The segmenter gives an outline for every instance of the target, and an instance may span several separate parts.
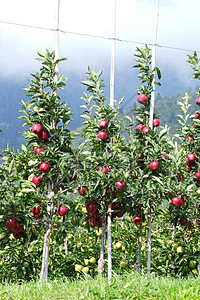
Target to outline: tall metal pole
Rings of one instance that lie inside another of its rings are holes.
[[[152,69],[155,69],[156,65],[156,52],[157,34],[158,25],[159,11],[159,0],[156,0],[155,20],[154,31],[153,39],[152,52]],[[151,130],[153,127],[153,117],[155,101],[155,84],[153,81],[152,86],[151,98],[150,109],[150,125],[149,123]],[[154,79],[155,77],[155,70],[154,72]]]
[[[113,0],[114,10],[114,18],[113,37],[112,41],[111,60],[110,79],[110,105],[113,109],[114,107],[114,83],[115,63],[115,51],[116,27],[116,0]],[[112,206],[110,203],[108,206],[108,213],[107,236],[107,241],[108,261],[108,282],[109,286],[111,284],[112,272],[112,264],[111,245],[111,214]]]
[[[148,210],[148,219],[147,238],[147,276],[150,276],[151,262],[151,208],[149,205]],[[156,6],[155,23],[153,40],[152,51],[152,68],[154,71],[156,64],[156,53],[157,33],[158,24],[159,10],[159,0],[156,0]],[[150,116],[149,125],[152,130],[153,128],[153,118],[155,99],[155,84],[153,81],[152,88],[151,96],[150,109]],[[155,77],[155,70],[154,72],[154,79]]]
[[[114,19],[113,36],[112,43],[111,56],[111,60],[110,77],[110,105],[113,109],[114,107],[114,89],[115,65],[115,53],[116,35],[116,0],[112,0],[114,1],[113,6],[114,4]]]
[[[56,14],[56,19],[55,36],[55,60],[59,59],[59,27],[60,11],[60,0],[57,1]],[[59,67],[57,63],[55,70],[56,71],[55,78],[55,82],[59,81],[58,80],[58,71]]]

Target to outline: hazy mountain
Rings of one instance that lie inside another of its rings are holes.
[[[19,78],[11,78],[7,79],[1,78],[0,85],[0,127],[3,131],[0,135],[0,151],[6,148],[6,143],[9,143],[10,147],[21,148],[21,144],[23,143],[23,137],[19,133],[22,129],[23,120],[17,118],[21,115],[18,112],[21,108],[20,104],[22,99],[27,102],[26,93],[23,89],[28,86],[28,80],[23,80]],[[162,125],[167,122],[173,128],[176,122],[176,115],[178,111],[176,103],[179,98],[184,95],[190,84],[191,87],[189,89],[191,92],[198,87],[194,81],[188,80],[188,87],[182,81],[180,76],[176,76],[176,74],[173,70],[167,69],[161,73],[163,73],[162,78],[162,86],[156,89],[156,95],[157,101],[155,110],[162,114],[161,121]],[[85,79],[85,74],[69,74],[65,89],[60,93],[61,99],[67,102],[73,113],[73,120],[70,125],[70,129],[73,130],[81,126],[82,122],[80,115],[82,112],[80,105],[84,103],[81,99],[85,87],[80,82]],[[115,85],[115,99],[119,99],[124,96],[124,101],[121,106],[122,110],[128,111],[135,105],[137,97],[137,89],[140,84],[137,78],[137,70],[130,68],[125,71],[125,67],[118,72],[116,68]],[[105,94],[109,100],[109,77],[107,71],[106,76],[103,72],[102,78],[106,86],[105,90]]]

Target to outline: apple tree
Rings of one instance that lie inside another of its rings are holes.
[[[71,111],[67,106],[66,102],[61,102],[60,96],[60,92],[65,85],[66,80],[61,74],[55,82],[56,66],[63,58],[56,60],[54,58],[54,52],[45,51],[47,52],[38,52],[38,59],[42,65],[39,73],[32,74],[32,78],[27,89],[27,96],[31,99],[27,102],[22,101],[22,108],[21,113],[27,130],[22,132],[27,142],[25,147],[23,144],[21,152],[8,149],[5,152],[4,162],[1,167],[1,178],[3,193],[1,193],[2,205],[0,213],[1,217],[1,226],[4,226],[7,235],[12,232],[14,237],[19,240],[19,245],[24,243],[28,245],[38,239],[38,234],[42,235],[44,239],[43,243],[42,266],[40,277],[41,280],[47,280],[50,237],[53,225],[56,224],[60,233],[60,241],[64,243],[64,238],[66,234],[66,219],[67,209],[70,209],[71,198],[69,193],[72,189],[77,176],[74,171],[76,166],[76,155],[71,146],[71,142],[73,137],[70,131],[67,127],[71,121]],[[61,217],[63,222],[57,222]]]
[[[127,199],[126,195],[127,185],[127,178],[129,173],[126,172],[126,159],[123,154],[123,150],[125,147],[125,140],[120,133],[124,126],[122,121],[117,118],[120,103],[113,109],[110,105],[106,104],[106,98],[103,89],[104,85],[101,77],[102,71],[96,72],[89,66],[87,76],[87,80],[82,82],[86,87],[86,91],[82,98],[86,103],[80,107],[84,108],[84,113],[81,117],[85,119],[83,133],[85,140],[82,145],[82,162],[79,167],[79,193],[83,198],[88,214],[88,223],[91,228],[102,227],[102,236],[100,257],[98,263],[98,273],[102,275],[105,262],[104,257],[105,231],[105,226],[107,222],[107,218],[112,212],[112,218],[116,216],[121,217],[127,209]],[[111,253],[111,248],[107,251]]]
[[[147,243],[147,275],[150,275],[151,251],[151,224],[158,221],[158,216],[162,215],[164,207],[162,202],[168,201],[171,182],[170,174],[171,174],[172,157],[171,152],[174,146],[170,140],[167,126],[160,127],[159,115],[154,114],[152,129],[150,122],[150,110],[152,86],[153,82],[158,85],[161,83],[155,81],[155,72],[159,80],[162,77],[160,71],[157,67],[153,70],[151,66],[151,51],[146,45],[145,48],[137,48],[136,59],[137,64],[135,65],[139,70],[138,76],[142,83],[138,91],[138,98],[139,106],[134,107],[135,114],[133,120],[129,117],[130,124],[129,129],[130,138],[129,143],[126,148],[126,153],[129,163],[129,171],[130,175],[128,179],[129,193],[129,198],[131,202],[130,210],[130,214],[134,217],[133,220],[136,225],[140,225],[138,256],[135,266],[135,270],[139,271],[140,265],[140,258],[142,242],[142,223],[146,223],[148,232]]]

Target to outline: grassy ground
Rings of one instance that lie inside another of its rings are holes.
[[[33,282],[25,283],[20,285],[14,284],[8,284],[0,285],[0,299],[19,300],[52,300],[50,299],[59,300],[93,300],[100,299],[111,300],[140,299],[151,300],[149,299],[168,300],[180,299],[189,300],[196,300],[200,299],[200,278],[178,279],[173,278],[153,277],[147,278],[143,276],[128,275],[126,276],[113,276],[112,280],[112,284],[108,287],[106,277],[102,280],[99,278],[91,279],[89,276],[82,280],[66,281],[60,281],[56,280],[41,284]]]

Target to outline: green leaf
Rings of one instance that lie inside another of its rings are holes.
[[[21,146],[21,147],[23,151],[27,151],[27,149],[23,143]]]
[[[155,67],[155,70],[157,74],[159,81],[161,78],[161,72],[159,68],[157,67]]]
[[[95,83],[94,83],[90,81],[81,81],[82,84],[87,86],[95,88],[94,87],[96,86]]]
[[[10,164],[8,169],[9,175],[11,173],[14,162],[14,159],[13,159]]]
[[[152,176],[154,180],[161,184],[163,187],[163,182],[162,181],[159,177],[155,176]]]

